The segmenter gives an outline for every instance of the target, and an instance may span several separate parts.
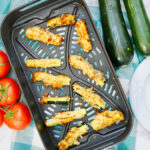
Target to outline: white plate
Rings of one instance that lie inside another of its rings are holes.
[[[129,91],[129,95],[132,109],[137,119],[143,126],[143,127],[149,131],[150,131],[150,58],[146,58],[138,67],[133,75],[133,76],[130,83]]]

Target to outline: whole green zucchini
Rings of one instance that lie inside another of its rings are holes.
[[[99,0],[100,5],[100,9],[102,21],[102,25],[104,36],[104,38],[106,49],[109,55],[112,62],[115,66],[122,66],[126,65],[130,63],[133,57],[134,52],[133,49],[132,43],[128,33],[126,27],[123,17],[119,0]]]
[[[142,0],[124,0],[125,7],[126,9],[130,24],[133,37],[134,42],[137,49],[141,54],[146,55],[144,56],[150,55],[150,23],[146,14]]]

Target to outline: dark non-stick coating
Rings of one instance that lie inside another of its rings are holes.
[[[63,139],[70,128],[74,127],[81,123],[86,123],[90,124],[96,113],[96,110],[82,100],[80,96],[73,92],[72,85],[73,83],[77,83],[87,88],[93,86],[96,93],[100,94],[107,104],[106,109],[112,110],[116,109],[121,110],[124,114],[125,120],[99,131],[94,131],[90,126],[88,133],[80,139],[81,145],[69,148],[74,150],[83,149],[100,149],[119,142],[127,136],[132,126],[132,115],[124,94],[119,82],[115,74],[110,61],[96,29],[86,4],[83,0],[51,0],[42,2],[39,1],[33,2],[15,10],[9,14],[7,16],[4,20],[1,29],[1,35],[3,43],[13,67],[27,102],[36,125],[46,149],[52,150],[57,148],[58,142]],[[87,25],[91,40],[93,49],[88,53],[84,52],[83,50],[77,42],[78,37],[75,26],[62,26],[51,31],[54,33],[58,33],[63,36],[63,41],[60,47],[43,44],[42,42],[30,40],[26,38],[25,33],[26,28],[37,25],[43,28],[46,28],[46,21],[51,18],[61,15],[66,13],[75,14],[76,16],[76,20],[85,20]],[[68,59],[71,54],[82,56],[92,64],[94,68],[102,71],[106,77],[106,82],[103,88],[99,86],[80,71],[69,66]],[[39,70],[51,73],[56,75],[59,74],[63,74],[71,77],[71,85],[55,90],[53,90],[50,86],[46,89],[42,82],[33,83],[31,79],[34,72]],[[86,108],[88,114],[82,119],[76,120],[66,125],[60,125],[53,127],[46,127],[44,123],[45,120],[50,118],[57,112],[69,110],[75,110],[81,108]],[[51,69],[31,68],[25,68],[25,61],[29,58],[59,58],[63,61],[61,67]],[[39,101],[46,93],[48,93],[52,96],[69,96],[73,99],[69,105],[58,105],[50,104],[42,106],[40,105]]]

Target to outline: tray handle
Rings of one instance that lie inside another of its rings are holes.
[[[52,3],[58,1],[62,1],[60,0],[34,0],[30,2],[18,8],[17,7],[17,11],[21,12],[21,13],[28,10],[29,9],[30,9],[34,6],[39,5],[39,4],[47,2]]]
[[[23,12],[28,9],[32,8],[33,6],[38,5],[38,4],[49,0],[34,0],[18,8],[18,11]]]

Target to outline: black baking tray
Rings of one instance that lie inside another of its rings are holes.
[[[77,146],[69,147],[73,150],[84,149],[100,149],[122,141],[130,132],[132,125],[132,114],[121,86],[114,72],[112,65],[95,26],[92,17],[84,0],[46,0],[44,1],[33,1],[9,13],[4,20],[1,27],[1,36],[3,44],[10,60],[19,82],[20,86],[25,97],[32,115],[35,123],[46,149],[51,150],[57,149],[58,142],[63,139],[70,128],[77,126],[80,123],[90,123],[96,114],[96,110],[89,106],[89,104],[84,102],[78,95],[73,92],[72,86],[68,86],[55,90],[51,89],[51,87],[45,88],[41,82],[36,83],[32,83],[31,79],[34,72],[39,70],[55,74],[62,74],[72,77],[71,85],[76,82],[86,87],[90,87],[93,86],[96,93],[100,94],[107,104],[106,109],[112,110],[116,109],[121,110],[124,114],[125,120],[99,131],[94,131],[91,127],[86,135],[80,140],[81,144]],[[86,22],[92,42],[93,48],[89,53],[84,52],[76,42],[78,37],[75,26],[65,26],[54,29],[52,32],[61,34],[64,39],[60,47],[44,44],[40,42],[27,39],[25,35],[25,29],[32,26],[37,25],[46,28],[46,21],[51,18],[64,14],[64,13],[75,14],[77,20],[86,20]],[[69,55],[74,54],[83,56],[87,60],[97,69],[101,70],[106,76],[106,82],[103,88],[98,86],[95,82],[84,75],[81,71],[71,68],[68,63]],[[84,119],[80,119],[70,123],[65,126],[61,125],[54,127],[46,127],[44,123],[45,120],[50,118],[57,112],[77,109],[85,107],[88,113]],[[29,58],[59,58],[63,61],[61,67],[51,69],[31,68],[25,68],[25,61]],[[52,96],[69,96],[74,99],[69,106],[49,104],[42,106],[40,105],[39,101],[47,92]]]

